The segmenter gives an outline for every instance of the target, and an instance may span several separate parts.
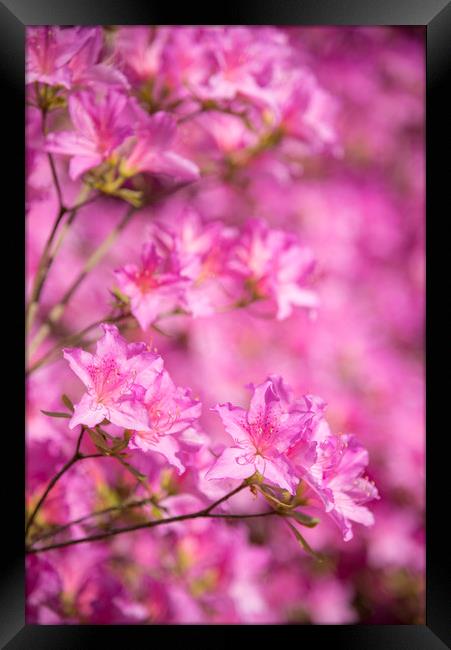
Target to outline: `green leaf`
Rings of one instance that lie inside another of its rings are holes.
[[[105,441],[110,440],[115,440],[115,439],[112,435],[102,428],[101,427],[100,425],[96,425],[95,430],[102,435]],[[107,422],[108,424],[110,423],[108,422]]]
[[[270,502],[276,505],[277,507],[285,510],[290,509],[293,507],[291,504],[282,502],[275,496],[268,491],[269,486],[265,485],[261,485],[259,488],[264,497]]]
[[[123,453],[118,453],[116,457],[120,460],[121,464],[140,481],[144,481],[148,480],[146,475],[142,473],[137,469],[126,461],[125,458],[128,458],[127,454]]]
[[[94,429],[87,429],[89,435],[94,444],[103,452],[110,452],[110,449],[103,435],[98,431]]]
[[[313,550],[305,539],[298,530],[297,528],[287,521],[286,522],[288,526],[289,526],[293,533],[296,539],[300,544],[305,551],[312,556],[319,562],[323,562],[324,559],[322,555],[318,553]]]
[[[42,413],[47,416],[57,418],[65,418],[70,419],[72,416],[70,414],[61,412],[57,412],[51,411],[41,410]]]
[[[111,453],[118,453],[122,451],[127,448],[129,442],[132,435],[132,431],[126,430],[125,429],[123,438],[114,438],[114,443],[111,448]]]
[[[65,394],[63,394],[61,398],[64,405],[72,412],[74,412],[74,406],[72,402],[69,397]]]
[[[319,519],[311,517],[303,513],[297,511],[293,511],[289,516],[294,519],[299,523],[304,526],[311,528],[313,528],[319,523]]]

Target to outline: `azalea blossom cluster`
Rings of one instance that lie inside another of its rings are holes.
[[[230,404],[217,405],[216,409],[234,443],[223,451],[205,476],[211,479],[247,479],[257,475],[296,496],[301,479],[318,495],[325,508],[340,526],[346,541],[352,538],[351,520],[371,526],[374,522],[371,512],[361,504],[379,497],[376,488],[362,475],[368,463],[368,453],[352,435],[337,437],[331,433],[321,414],[326,405],[318,398],[306,396],[301,400],[295,400],[290,389],[280,377],[272,377],[260,385],[252,388],[253,394],[248,411]],[[76,406],[69,423],[70,429],[80,425],[92,428],[104,421],[133,431],[130,446],[146,452],[158,451],[181,473],[186,469],[180,456],[182,450],[179,435],[195,426],[201,411],[201,403],[191,398],[189,392],[175,387],[159,356],[147,350],[146,344],[128,344],[119,334],[115,326],[104,325],[105,333],[98,343],[95,356],[80,349],[64,349],[64,355],[72,369],[85,384],[87,391]]]
[[[333,435],[323,417],[324,403],[321,399],[313,396],[305,396],[300,400],[294,400],[291,389],[276,375],[254,389],[248,412],[229,403],[215,407],[235,444],[223,451],[208,474],[210,478],[247,478],[257,473],[288,492],[296,494],[300,481],[304,481],[342,530],[344,540],[349,541],[353,537],[351,520],[368,526],[374,523],[373,514],[362,504],[379,497],[373,482],[363,477],[368,461],[368,453],[352,435]]]
[[[116,282],[120,291],[130,302],[131,311],[144,331],[163,314],[180,311],[189,313],[194,317],[209,316],[220,310],[244,307],[263,300],[279,320],[289,316],[295,306],[311,310],[319,304],[315,292],[307,287],[315,264],[311,250],[300,244],[296,236],[276,229],[269,229],[263,220],[250,220],[241,231],[227,227],[221,222],[203,223],[195,212],[181,215],[174,232],[162,223],[154,228],[155,237],[142,246],[141,265],[129,264],[116,270]]]
[[[185,468],[178,454],[181,450],[179,435],[194,427],[200,415],[201,405],[198,400],[192,399],[189,391],[176,387],[164,367],[162,357],[148,350],[147,344],[126,343],[114,325],[104,325],[105,334],[98,342],[95,356],[81,349],[65,349],[64,355],[71,368],[84,383],[87,391],[77,405],[69,423],[69,429],[82,424],[92,428],[106,420],[110,423],[134,431],[129,446],[147,451],[155,451],[164,455],[168,462],[182,472]]]
[[[40,624],[263,623],[417,623],[423,621],[424,521],[423,339],[424,243],[423,38],[415,28],[302,28],[223,26],[40,27],[27,28],[26,54],[27,232],[27,470],[26,485],[27,621]]]

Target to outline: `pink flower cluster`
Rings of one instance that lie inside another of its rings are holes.
[[[234,445],[225,449],[207,475],[211,478],[247,478],[256,473],[283,489],[295,495],[301,481],[304,481],[342,531],[345,542],[353,537],[351,521],[369,526],[374,523],[374,516],[363,504],[379,496],[373,482],[362,476],[368,463],[368,452],[352,435],[333,435],[323,417],[324,403],[321,399],[313,396],[304,396],[301,400],[294,399],[291,389],[284,383],[281,377],[271,376],[264,383],[251,388],[253,392],[248,411],[229,403],[215,406],[227,432],[233,439]]]
[[[43,26],[26,28],[27,298],[27,622],[47,624],[212,623],[325,623],[418,624],[424,622],[424,123],[424,35],[421,28],[371,27],[149,26],[70,27]]]
[[[108,554],[105,547],[86,546],[80,558],[65,550],[54,552],[44,559],[31,557],[28,563],[27,601],[28,615],[41,624],[88,621],[100,624],[112,621],[141,623],[161,620],[184,622],[279,622],[278,617],[260,591],[260,582],[268,580],[269,550],[249,547],[243,530],[231,529],[224,524],[200,521],[171,525],[166,533],[157,533],[151,541],[143,534],[132,542],[122,539],[115,543],[116,552],[123,553],[140,577],[131,585],[122,583],[108,565]],[[207,472],[207,479],[247,478],[256,473],[278,486],[293,491],[302,479],[324,502],[325,508],[342,528],[345,540],[352,537],[350,520],[370,525],[371,513],[360,504],[378,495],[376,489],[360,476],[367,463],[366,451],[350,436],[332,436],[323,418],[324,402],[310,395],[297,400],[280,377],[272,377],[255,388],[248,411],[227,405],[216,407],[235,445],[224,450]],[[163,366],[161,358],[148,350],[145,344],[127,344],[114,326],[104,325],[104,336],[98,341],[96,355],[91,355],[79,349],[65,350],[64,354],[72,369],[85,384],[87,392],[76,407],[70,426],[81,424],[91,428],[104,418],[111,424],[137,426],[141,429],[134,432],[131,447],[147,453],[158,452],[180,471],[186,470],[179,457],[178,435],[197,424],[201,405],[191,399],[188,392],[175,387]],[[164,505],[175,516],[195,511],[204,505],[201,498],[187,494],[165,498]],[[66,499],[82,477],[67,478]],[[97,482],[96,472],[83,475],[82,483]],[[160,574],[171,577],[166,586],[159,582]],[[333,590],[340,589],[335,584],[327,587]],[[305,493],[304,502],[312,495]]]
[[[368,463],[368,453],[352,435],[333,435],[323,417],[324,404],[320,398],[308,396],[296,401],[291,390],[280,377],[274,376],[254,388],[248,412],[229,403],[215,407],[235,445],[225,449],[206,473],[206,479],[247,479],[256,474],[295,495],[301,481],[305,482],[341,529],[345,542],[352,538],[351,520],[368,526],[374,523],[373,514],[362,504],[379,497],[375,485],[362,475]],[[196,428],[201,412],[201,404],[192,398],[189,390],[177,388],[164,368],[162,357],[148,350],[146,343],[127,343],[119,334],[116,326],[103,324],[104,336],[99,340],[95,356],[80,349],[65,349],[64,355],[71,368],[84,383],[87,391],[76,406],[69,424],[70,429],[80,424],[92,428],[104,421],[134,431],[130,447],[147,452],[158,452],[181,473],[186,469],[179,455],[184,442],[178,439],[187,429]]]
[[[309,249],[300,244],[296,236],[279,230],[271,229],[261,220],[250,220],[241,231],[226,227],[220,222],[203,223],[195,212],[182,214],[174,230],[158,223],[153,240],[147,242],[142,246],[141,265],[129,264],[115,271],[117,284],[121,293],[129,299],[132,312],[144,330],[161,316],[179,310],[190,313],[193,317],[208,316],[218,311],[246,306],[258,301],[266,301],[270,309],[274,305],[277,318],[281,320],[289,316],[294,306],[310,309],[318,305],[317,295],[307,287],[314,267],[314,259]]]
[[[122,30],[110,52],[105,51],[100,28],[65,30],[49,27],[37,27],[28,31],[27,84],[38,84],[38,90],[30,98],[46,110],[67,102],[71,124],[71,130],[55,130],[48,135],[46,147],[49,152],[70,157],[70,177],[74,180],[103,164],[118,166],[124,181],[142,172],[170,178],[179,182],[190,182],[199,178],[199,166],[174,149],[178,117],[181,121],[204,111],[231,114],[249,113],[255,135],[269,133],[293,137],[312,149],[328,147],[336,143],[330,99],[307,68],[294,66],[295,52],[282,33],[270,28],[255,30],[244,28],[161,28],[155,36],[147,27]],[[205,127],[217,132],[215,120],[206,119]],[[132,84],[137,84],[137,97],[129,92]],[[246,127],[242,124],[239,130],[244,143]],[[62,99],[61,88],[69,95]],[[164,110],[155,111],[154,106],[161,106]],[[112,59],[118,67],[109,65]],[[158,78],[153,77],[158,68]]]
[[[177,455],[181,448],[178,436],[196,424],[201,412],[201,403],[191,398],[189,391],[176,387],[164,367],[162,358],[149,350],[145,343],[128,343],[122,338],[114,325],[103,324],[104,336],[98,342],[95,356],[81,349],[64,349],[64,356],[71,368],[82,381],[87,390],[76,407],[69,424],[70,429],[80,424],[92,428],[106,420],[112,424],[135,431],[131,444],[134,448],[161,453],[180,473],[186,468]]]

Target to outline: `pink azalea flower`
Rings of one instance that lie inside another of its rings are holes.
[[[273,299],[277,304],[277,319],[282,320],[288,317],[292,312],[294,306],[313,308],[318,305],[318,299],[316,293],[305,287],[314,267],[315,262],[311,252],[307,247],[301,245],[296,236],[279,230],[270,229],[263,220],[251,220],[248,224],[235,249],[229,265],[231,270],[241,278],[249,290],[252,297]]]
[[[219,414],[227,431],[236,443],[223,451],[207,474],[205,478],[226,478],[245,479],[258,472],[266,479],[294,494],[300,480],[304,480],[320,498],[324,508],[341,529],[345,542],[353,538],[351,520],[367,526],[374,524],[373,514],[362,504],[379,497],[373,482],[361,477],[368,462],[368,453],[351,434],[338,436],[332,434],[322,415],[325,405],[321,399],[313,396],[305,396],[300,400],[293,399],[292,391],[280,377],[273,376],[255,388],[248,411],[230,404],[217,405],[215,409]]]
[[[132,27],[128,26],[119,28],[117,37],[115,41],[115,49],[120,58],[123,60],[127,68],[127,72],[131,72],[132,76],[139,81],[145,81],[154,78],[160,69],[162,52],[169,34],[168,28],[160,27],[153,30],[149,27],[141,26]]]
[[[186,98],[191,95],[200,96],[213,70],[214,64],[214,58],[208,38],[208,28],[185,26],[181,28],[177,27],[170,28],[170,35],[166,46],[163,51],[162,58],[162,64],[160,72],[163,76],[165,89],[170,88],[172,98]]]
[[[285,53],[285,40],[282,34],[269,28],[250,29],[246,27],[222,27],[209,30],[212,53],[216,61],[216,69],[210,76],[202,91],[203,96],[218,100],[232,100],[239,96],[245,97],[259,104],[266,104],[268,100],[268,92],[265,87],[272,74],[272,69],[275,60]]]
[[[253,393],[248,411],[229,403],[216,406],[214,410],[218,411],[227,432],[234,439],[234,445],[225,449],[208,472],[207,478],[212,479],[226,478],[245,479],[258,472],[266,479],[293,493],[298,480],[285,456],[286,451],[302,431],[305,416],[304,412],[289,411],[289,390],[280,377],[271,376],[264,383],[255,387],[251,386]]]
[[[315,76],[309,71],[305,69],[290,71],[284,70],[279,83],[274,86],[270,103],[277,124],[284,134],[300,140],[307,144],[315,151],[338,144],[335,126],[336,102],[318,83]]]
[[[311,417],[303,434],[287,452],[287,457],[299,476],[313,491],[319,497],[323,508],[340,528],[345,542],[353,538],[351,520],[367,526],[374,525],[374,516],[363,504],[378,497],[377,488],[366,478],[361,477],[368,463],[368,451],[351,435],[337,435],[333,434],[323,416],[325,404],[321,399],[308,396],[305,400],[309,406]]]
[[[151,116],[144,116],[142,111],[139,111],[138,117],[141,121],[136,130],[136,137],[134,145],[130,152],[123,160],[121,164],[121,171],[126,176],[133,176],[140,172],[147,172],[154,174],[168,176],[184,182],[193,181],[199,178],[199,170],[196,164],[175,152],[172,148],[176,135],[176,123],[174,118],[169,114],[161,111]]]
[[[130,127],[123,122],[123,112],[127,104],[127,96],[113,89],[108,89],[102,97],[98,99],[93,91],[82,91],[69,97],[69,112],[75,131],[63,131],[50,133],[47,138],[47,150],[54,153],[71,156],[69,170],[70,176],[74,181],[85,172],[107,160],[131,132]]]
[[[158,224],[156,236],[168,249],[173,248],[179,264],[181,274],[190,280],[184,287],[183,303],[186,309],[193,317],[210,316],[218,309],[230,303],[230,297],[226,296],[225,285],[228,279],[226,273],[226,266],[231,247],[236,238],[237,230],[226,227],[222,221],[205,222],[194,210],[186,209],[178,215],[168,229],[164,222]]]
[[[329,94],[312,81],[313,87],[308,97],[306,97],[306,91],[302,84],[294,93],[284,109],[282,117],[282,128],[288,134],[306,141],[315,150],[333,146],[337,143],[337,137],[334,125],[335,103]],[[339,151],[337,146],[334,150]]]
[[[326,426],[329,431],[323,415],[326,404],[321,398],[311,395],[305,395],[301,399],[291,402],[291,408],[304,415],[303,426],[299,435],[287,451],[287,457],[294,468],[298,477],[323,496],[322,487],[322,480],[323,476],[321,466],[318,462],[318,458],[317,449],[318,443],[314,438],[315,434],[321,427]]]
[[[99,62],[103,46],[103,39],[102,28],[97,27],[87,30],[89,32],[83,47],[72,57],[68,64],[68,66],[71,76],[71,86],[94,86],[100,84],[105,84],[111,87],[127,88],[129,85],[125,76],[116,68],[104,62]]]
[[[424,531],[421,531],[415,512],[404,507],[395,507],[389,503],[385,503],[384,507],[377,511],[376,525],[368,537],[367,559],[371,567],[408,567],[412,570],[424,570],[425,557],[424,548]]]
[[[159,315],[173,310],[178,307],[182,299],[183,288],[187,281],[179,272],[174,257],[170,255],[163,257],[158,253],[154,244],[150,243],[144,243],[142,250],[140,267],[134,264],[127,265],[115,271],[117,281],[120,291],[130,298],[132,312],[143,330],[147,329],[156,319]]]
[[[145,452],[154,451],[163,455],[171,465],[175,466],[180,474],[186,469],[178,454],[182,451],[182,442],[179,435],[191,427],[200,416],[202,408],[200,401],[192,399],[189,391],[175,386],[166,370],[162,370],[156,374],[154,380],[147,390],[144,398],[144,402],[149,418],[150,431],[136,431],[130,442],[130,447],[140,449]]]
[[[26,559],[26,615],[27,623],[52,624],[60,623],[61,617],[59,612],[60,598],[63,584],[61,578],[52,563],[44,557],[37,555],[28,555]]]
[[[364,504],[379,497],[377,489],[372,481],[363,475],[368,463],[368,451],[351,435],[335,436],[336,440],[335,448],[330,455],[330,439],[328,449],[320,445],[318,454],[320,463],[328,462],[324,468],[323,485],[332,495],[334,503],[325,508],[329,511],[329,515],[342,531],[344,541],[348,541],[353,538],[352,521],[368,526],[374,525],[374,517],[372,513]]]
[[[90,37],[92,31],[85,28],[63,29],[53,26],[44,26],[27,28],[27,49],[26,80],[28,84],[35,82],[46,83],[50,85],[58,85],[71,88],[71,74],[68,64],[72,58],[85,44]]]
[[[328,576],[315,579],[306,596],[306,602],[311,621],[316,624],[335,624],[348,624],[357,622],[358,617],[356,611],[352,608],[353,592],[351,587],[332,576]]]
[[[92,427],[106,419],[121,427],[144,430],[149,430],[147,411],[143,403],[146,390],[156,370],[162,370],[162,358],[150,352],[145,343],[127,343],[120,335],[116,326],[103,323],[104,335],[97,343],[95,355],[78,348],[64,349],[63,353],[71,368],[86,386],[87,390],[76,407],[68,427],[73,428],[81,424]]]

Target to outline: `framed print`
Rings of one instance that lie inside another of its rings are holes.
[[[386,3],[333,1],[228,6],[221,15],[195,5],[177,15],[157,6],[145,8],[136,3],[2,2],[0,69],[4,78],[4,197],[9,200],[6,243],[25,252],[6,264],[4,303],[7,386],[25,376],[25,399],[16,406],[6,397],[4,476],[5,559],[1,598],[2,648],[95,648],[101,643],[186,642],[204,646],[260,643],[269,634],[288,642],[326,642],[342,648],[450,648],[448,548],[443,522],[446,494],[442,396],[432,360],[444,358],[429,288],[444,279],[447,255],[430,250],[446,243],[436,229],[444,219],[447,168],[436,163],[448,128],[449,107],[444,94],[450,57],[451,6],[447,1]]]

